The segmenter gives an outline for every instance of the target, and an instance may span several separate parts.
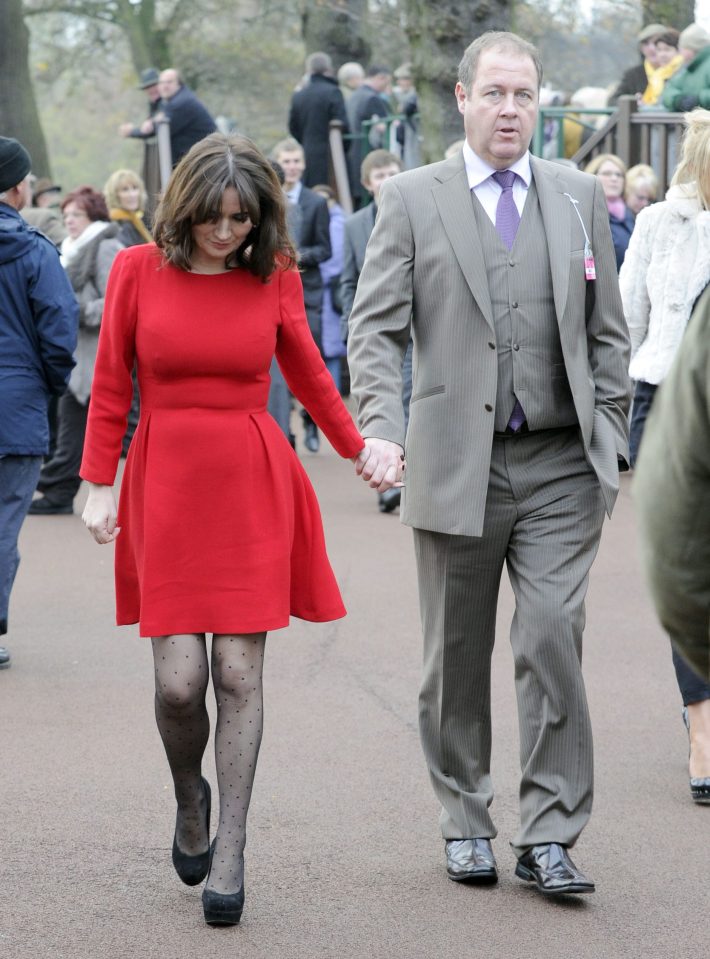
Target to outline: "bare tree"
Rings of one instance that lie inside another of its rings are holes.
[[[25,9],[27,16],[50,13],[60,13],[88,19],[117,28],[123,32],[128,42],[134,67],[137,73],[149,66],[164,68],[171,65],[170,46],[171,35],[194,4],[191,0],[176,0],[159,2],[159,0],[25,0]]]
[[[330,54],[336,68],[346,61],[368,62],[370,56],[371,48],[366,39],[368,6],[367,0],[306,0],[303,8],[302,21],[302,32],[307,54],[321,50]]]
[[[462,119],[457,109],[454,94],[458,64],[466,47],[479,35],[488,30],[509,30],[511,23],[511,0],[475,0],[462,4],[456,0],[405,0],[407,33],[411,47],[414,70],[417,80],[418,105],[422,120],[423,148],[425,162],[441,159],[448,144],[463,137]]]
[[[29,32],[24,21],[22,0],[4,0],[0,5],[0,133],[5,136],[13,136],[22,142],[31,154],[34,173],[46,177],[50,172],[46,145],[40,121],[28,63]]]
[[[695,0],[642,0],[643,23],[660,23],[682,30],[693,22],[695,18]]]

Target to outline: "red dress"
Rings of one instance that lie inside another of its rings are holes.
[[[128,248],[118,254],[109,278],[95,370],[81,473],[84,479],[98,484],[113,485],[131,398],[131,372],[137,359],[142,414],[126,462],[119,503],[115,563],[117,624],[140,623],[141,636],[183,633],[249,633],[286,627],[290,615],[315,622],[341,618],[346,612],[326,553],[319,507],[309,480],[291,446],[267,410],[270,363],[275,353],[290,388],[306,407],[341,456],[354,457],[364,444],[322,361],[306,322],[300,278],[295,270],[277,270],[267,283],[240,268],[218,275],[191,274],[162,263],[161,255],[153,244]]]

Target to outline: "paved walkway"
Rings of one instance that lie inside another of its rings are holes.
[[[596,736],[597,794],[594,815],[575,852],[577,863],[597,881],[597,895],[561,903],[546,901],[513,876],[514,859],[507,844],[517,825],[517,728],[507,628],[512,610],[508,583],[503,588],[494,672],[494,816],[500,830],[495,846],[502,874],[497,887],[479,889],[455,885],[445,878],[436,807],[421,757],[416,726],[421,643],[410,532],[393,516],[381,516],[370,492],[329,449],[304,459],[320,497],[331,556],[351,614],[340,623],[317,626],[297,622],[267,640],[266,729],[250,818],[245,916],[240,927],[214,931],[203,924],[199,890],[181,886],[170,864],[174,806],[170,778],[152,716],[152,675],[149,643],[132,628],[113,628],[112,553],[93,543],[78,517],[29,517],[21,538],[23,557],[11,608],[13,667],[0,674],[0,812],[0,956],[4,959],[189,959],[196,957],[267,959],[644,959],[686,959],[707,954],[710,935],[707,892],[710,809],[693,807],[687,787],[686,742],[667,644],[649,609],[636,563],[634,524],[626,478],[614,520],[607,525],[589,591],[585,668]],[[214,783],[212,754],[204,767]]]

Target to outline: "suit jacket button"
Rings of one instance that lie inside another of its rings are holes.
[[[513,350],[515,351],[519,351],[520,348],[518,344],[514,344],[513,346]]]
[[[495,343],[493,342],[489,342],[488,344],[489,348],[494,349],[496,348]]]
[[[493,406],[487,403],[486,403],[484,409],[489,412],[493,410]]]
[[[517,301],[513,301],[511,305],[513,309],[517,309],[518,307],[518,303]]]

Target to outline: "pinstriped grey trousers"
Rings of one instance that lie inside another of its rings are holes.
[[[494,438],[483,535],[475,538],[414,529],[424,643],[423,674],[419,711],[421,739],[434,790],[442,806],[440,822],[444,839],[495,837],[496,830],[488,811],[494,795],[491,779],[490,673],[500,580],[505,562],[517,604],[511,630],[520,733],[520,829],[511,844],[517,856],[533,845],[551,842],[572,846],[590,817],[593,791],[592,735],[581,669],[582,641],[589,570],[597,551],[604,517],[604,505],[596,476],[585,458],[577,427]]]

